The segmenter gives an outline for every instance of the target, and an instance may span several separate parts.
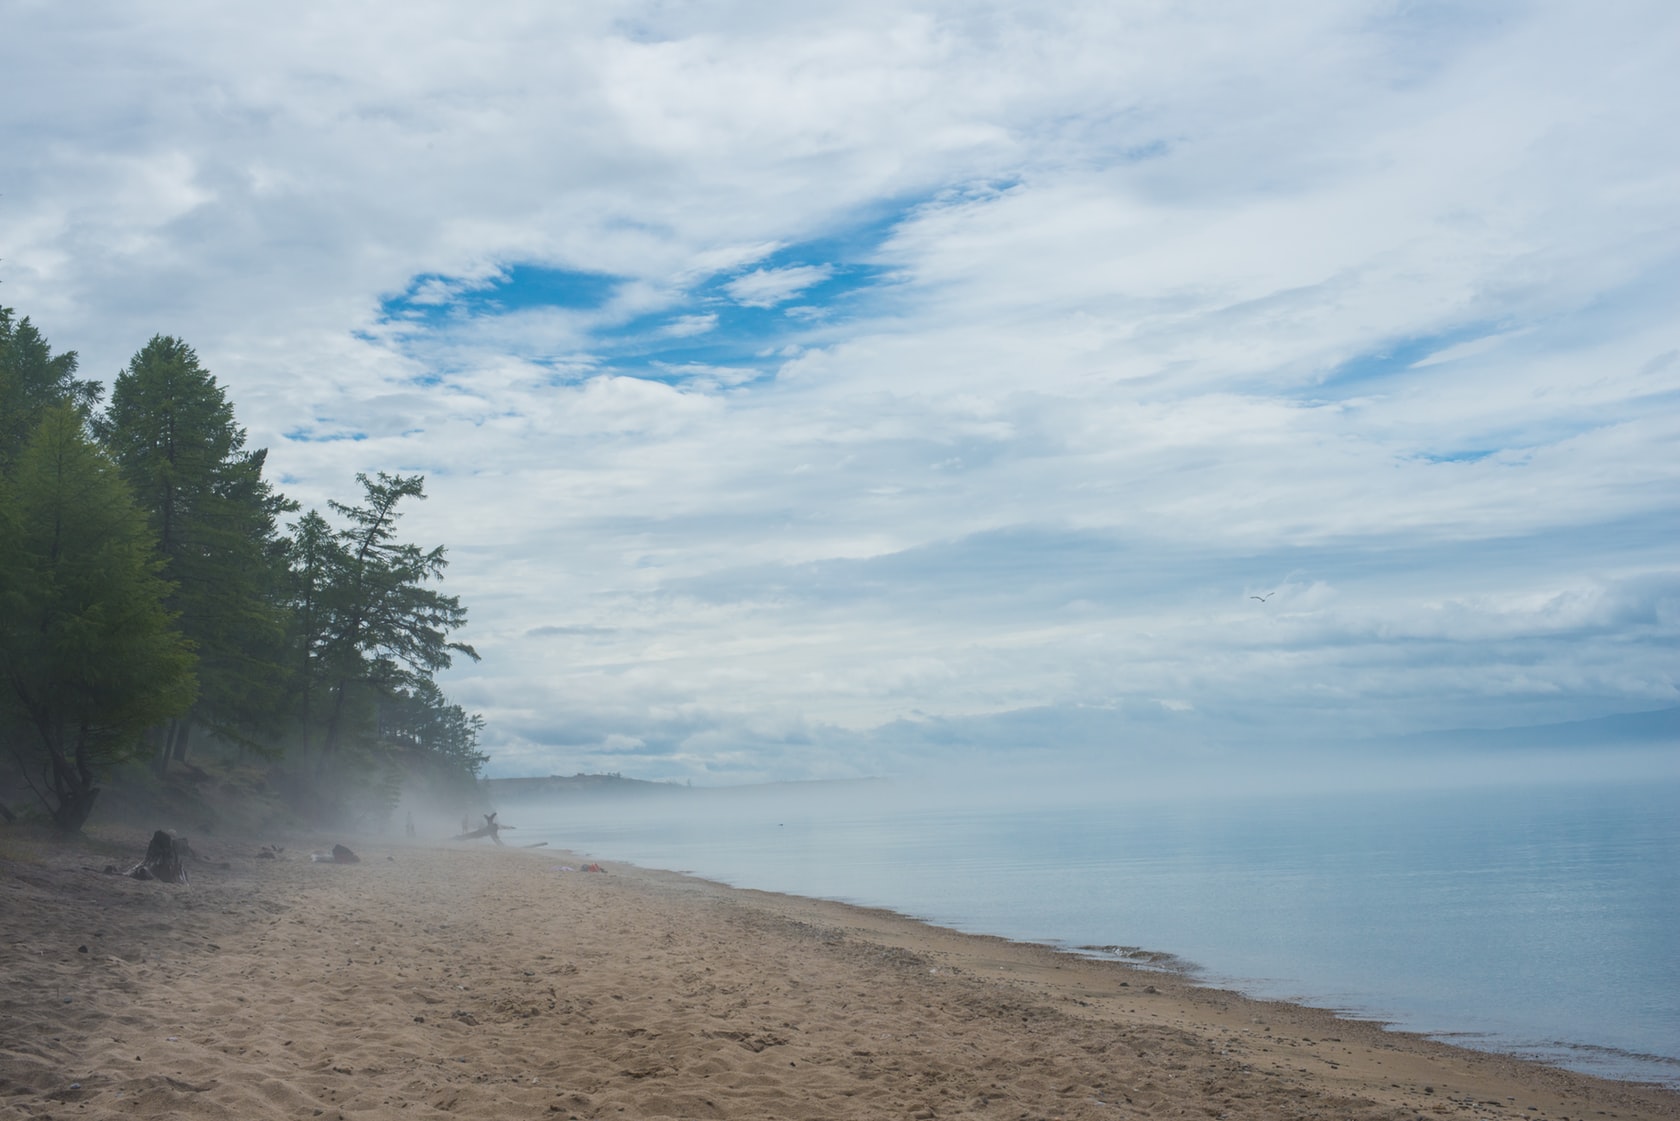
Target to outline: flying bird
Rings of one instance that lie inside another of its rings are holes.
[[[1271,596],[1275,595],[1275,591],[1270,593],[1268,593],[1264,596],[1250,595],[1249,598],[1265,603]]]

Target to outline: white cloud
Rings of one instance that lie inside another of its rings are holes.
[[[672,338],[686,338],[704,334],[711,331],[717,326],[718,316],[714,313],[679,316],[661,329],[660,333]]]
[[[741,305],[749,307],[768,308],[788,300],[829,277],[833,271],[829,266],[793,266],[783,268],[755,270],[727,282],[723,287],[731,298]]]
[[[483,662],[446,683],[488,718],[501,770],[800,776],[890,765],[897,720],[955,721],[1014,709],[1233,726],[1407,727],[1573,717],[1673,702],[1678,662],[1668,642],[1679,423],[1676,306],[1680,160],[1666,143],[1680,86],[1666,48],[1680,30],[1672,6],[1536,3],[1501,15],[1325,0],[1276,7],[876,3],[819,9],[766,3],[457,9],[325,6],[213,12],[188,4],[19,9],[0,47],[0,73],[32,97],[0,99],[9,162],[0,193],[0,296],[107,377],[156,331],[183,335],[219,377],[286,490],[312,505],[347,494],[356,470],[424,470],[432,497],[403,524],[449,548]],[[471,316],[460,297],[519,263],[620,277],[604,307]],[[735,337],[711,290],[778,313],[789,337]],[[640,321],[652,351],[694,340],[735,354],[642,362],[619,334]],[[842,307],[819,296],[843,264],[889,277]],[[406,292],[412,309],[450,313],[383,322],[381,301]],[[366,439],[293,442],[297,429]]]

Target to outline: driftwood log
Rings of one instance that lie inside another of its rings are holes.
[[[496,812],[483,815],[487,824],[478,829],[464,832],[455,836],[453,840],[468,840],[489,837],[496,845],[504,845],[499,836],[499,832],[504,829],[514,829],[514,826],[498,824]]]
[[[187,838],[178,837],[164,830],[157,830],[153,835],[144,858],[126,873],[130,877],[142,880],[155,880],[167,883],[188,884],[189,878],[184,861],[192,855]]]

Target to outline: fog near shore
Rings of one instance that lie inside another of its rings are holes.
[[[1451,793],[1465,790],[1673,781],[1680,778],[1680,710],[1665,710],[1628,720],[1352,742],[1225,745],[1158,744],[1151,750],[1117,750],[1104,754],[1039,745],[987,752],[969,747],[959,758],[912,756],[898,773],[869,779],[704,786],[635,782],[550,796],[491,794],[500,806],[560,815],[585,808],[627,823],[641,819],[728,820],[742,812],[868,812],[907,809],[1030,809],[1065,806],[1216,803],[1224,800],[1390,792]]]

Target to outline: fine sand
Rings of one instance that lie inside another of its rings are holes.
[[[1312,1010],[1188,986],[1170,976],[931,927],[892,914],[727,888],[681,876],[620,866],[584,873],[579,858],[556,851],[357,843],[359,865],[312,863],[303,847],[260,860],[256,843],[193,839],[204,858],[185,887],[100,874],[114,854],[13,843],[0,860],[0,1118],[640,1118],[1100,1118],[1551,1119],[1680,1118],[1680,1095],[1440,1045]],[[145,848],[135,834],[128,863]]]

